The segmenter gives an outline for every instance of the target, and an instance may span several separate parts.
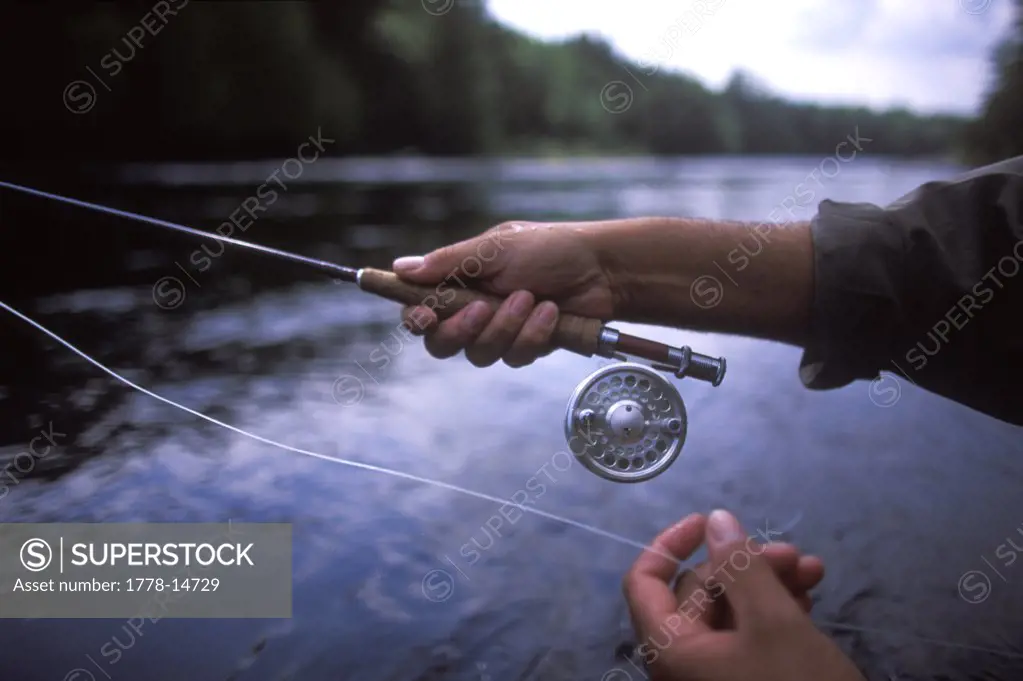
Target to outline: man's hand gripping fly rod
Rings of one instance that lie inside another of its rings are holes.
[[[583,354],[593,354],[592,340],[600,326],[595,320],[614,320],[737,334],[802,345],[807,331],[813,287],[814,258],[809,222],[772,226],[770,246],[748,261],[738,285],[715,291],[724,278],[713,263],[726,263],[744,238],[748,243],[751,225],[673,218],[642,218],[576,223],[505,223],[467,240],[419,256],[399,258],[392,266],[401,279],[432,291],[465,290],[459,281],[495,297],[486,301],[470,301],[455,312],[409,302],[402,314],[412,331],[424,335],[426,348],[436,358],[448,358],[463,350],[471,363],[482,368],[501,360],[513,367],[523,367],[566,343],[587,341]],[[652,352],[635,352],[636,346],[662,344],[631,340],[617,350],[662,363]],[[711,306],[699,293],[717,294]],[[701,281],[712,289],[700,288]]]
[[[139,214],[0,181],[0,187],[202,238],[217,240],[324,272],[342,280],[355,283],[363,290],[426,312],[426,321],[454,320],[455,329],[465,319],[475,320],[485,309],[500,322],[508,319],[507,310],[521,311],[522,295],[503,300],[492,282],[492,275],[529,252],[528,246],[511,259],[504,251],[508,243],[523,244],[519,236],[535,232],[533,225],[524,231],[515,226],[500,226],[478,239],[434,252],[426,268],[406,272],[411,276],[405,281],[395,273],[370,268],[356,269],[208,232]],[[688,347],[673,348],[664,344],[621,333],[604,325],[601,320],[609,317],[581,317],[567,309],[547,320],[542,311],[541,352],[562,348],[588,357],[596,354],[607,357],[637,356],[653,363],[656,368],[672,371],[679,377],[689,376],[718,385],[724,377],[726,362],[692,352]],[[564,265],[569,285],[577,269],[570,252],[557,255],[547,263]],[[536,280],[542,286],[533,289],[536,294],[558,293],[558,287],[550,287],[550,276]],[[453,269],[434,276],[434,263],[445,265],[457,255]],[[486,271],[488,275],[481,290],[469,288]],[[477,247],[488,244],[493,255],[484,258]],[[474,276],[465,270],[471,259],[479,270]],[[448,281],[461,273],[465,276],[455,286]],[[593,308],[598,312],[610,312],[614,307]],[[411,323],[421,331],[428,331],[428,326]],[[527,304],[531,306],[535,298],[530,294]],[[567,254],[567,262],[557,262]],[[502,333],[498,325],[493,333]]]

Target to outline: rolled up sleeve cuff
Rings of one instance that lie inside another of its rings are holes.
[[[823,201],[810,225],[814,247],[815,292],[812,305],[810,333],[799,368],[801,382],[809,389],[824,390],[845,386],[855,380],[874,378],[888,357],[892,357],[886,340],[896,337],[902,312],[899,307],[905,247],[901,231],[891,224],[884,209],[871,204],[854,204]]]

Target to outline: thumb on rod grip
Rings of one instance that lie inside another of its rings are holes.
[[[399,303],[412,306],[419,305],[430,307],[441,320],[449,318],[472,302],[479,300],[486,301],[495,311],[504,300],[482,292],[455,286],[433,287],[414,284],[403,281],[393,272],[368,268],[363,268],[358,283],[361,289]],[[567,314],[560,314],[552,339],[557,347],[588,357],[596,353],[602,324],[599,320]]]

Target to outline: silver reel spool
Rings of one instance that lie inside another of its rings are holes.
[[[639,363],[624,362],[600,368],[582,381],[573,392],[567,407],[565,429],[570,449],[583,465],[598,476],[617,482],[633,483],[648,480],[665,471],[679,455],[685,441],[688,423],[686,409],[680,394],[673,384],[652,368]]]

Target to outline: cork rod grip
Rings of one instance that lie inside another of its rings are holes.
[[[405,305],[424,305],[433,309],[441,320],[449,318],[473,301],[480,300],[489,303],[494,310],[504,302],[501,298],[481,292],[447,284],[434,287],[417,285],[406,282],[390,271],[366,268],[361,271],[359,282],[360,289]],[[558,347],[588,357],[596,354],[602,322],[598,320],[561,313],[553,335],[553,342]]]

